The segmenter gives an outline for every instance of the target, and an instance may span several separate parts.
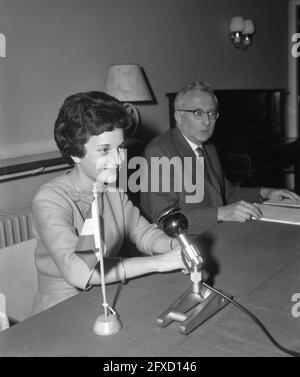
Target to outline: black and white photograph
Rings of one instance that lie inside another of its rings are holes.
[[[300,0],[0,0],[0,357],[97,358],[97,373],[145,374],[171,372],[200,373],[202,358],[271,358],[300,357],[300,106]]]

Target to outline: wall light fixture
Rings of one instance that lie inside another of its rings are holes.
[[[242,50],[247,50],[248,48],[252,43],[253,34],[255,33],[255,27],[253,21],[250,19],[244,19],[244,18],[240,16],[236,16],[231,19],[229,30],[230,28],[230,37],[231,41],[237,50],[241,47]]]

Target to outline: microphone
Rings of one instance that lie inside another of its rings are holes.
[[[158,223],[169,237],[176,238],[182,247],[182,257],[183,261],[190,273],[190,278],[193,285],[186,291],[159,316],[157,320],[157,324],[162,327],[166,326],[174,320],[180,323],[180,331],[185,334],[189,333],[206,320],[221,309],[228,304],[229,300],[225,299],[211,289],[204,282],[202,285],[201,268],[203,261],[200,252],[195,244],[191,240],[186,232],[188,228],[188,220],[177,208],[171,208],[162,213],[158,218]]]
[[[203,262],[201,254],[196,245],[192,242],[190,238],[186,232],[188,228],[188,221],[186,217],[180,212],[175,208],[171,208],[162,213],[158,218],[158,223],[168,236],[172,237],[177,239],[181,246],[186,260],[193,266],[200,266]]]

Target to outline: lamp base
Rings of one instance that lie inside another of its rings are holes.
[[[122,328],[122,324],[118,316],[114,314],[110,314],[106,317],[103,313],[102,315],[98,316],[94,325],[93,329],[95,333],[95,334],[105,336],[112,335],[116,333]]]

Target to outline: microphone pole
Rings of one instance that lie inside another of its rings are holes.
[[[98,251],[100,255],[100,267],[101,285],[103,300],[104,314],[98,316],[96,320],[93,328],[94,332],[98,335],[111,335],[116,333],[122,328],[122,324],[117,314],[109,305],[106,298],[105,274],[104,267],[104,260],[103,256],[104,252],[104,244],[101,238],[100,223],[98,201],[98,191],[95,182],[93,185],[93,194],[94,200],[92,204],[92,217],[94,233],[95,246]],[[110,313],[107,313],[109,309]]]

